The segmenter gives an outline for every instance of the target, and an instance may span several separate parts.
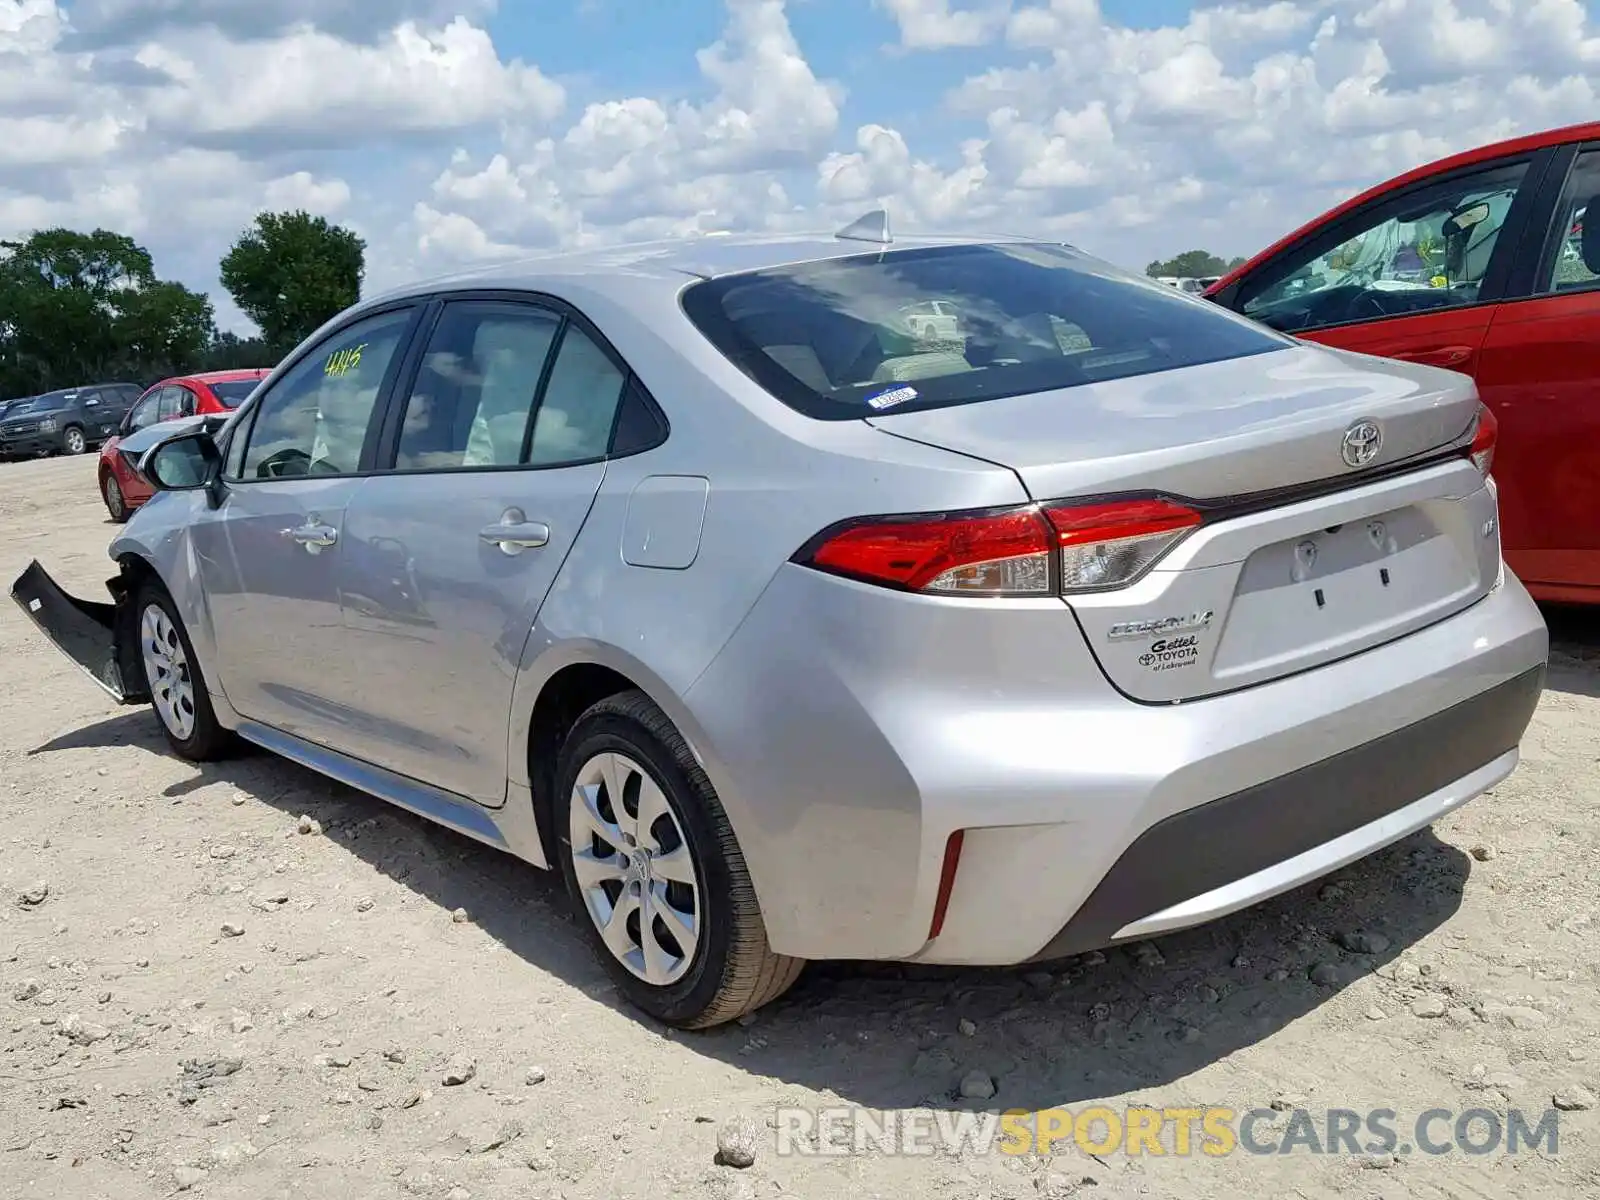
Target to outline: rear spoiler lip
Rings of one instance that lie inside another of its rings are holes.
[[[20,610],[61,653],[118,704],[142,704],[151,698],[139,671],[129,669],[127,586],[121,577],[106,581],[115,603],[94,602],[73,597],[55,582],[36,559],[13,582],[9,594]]]

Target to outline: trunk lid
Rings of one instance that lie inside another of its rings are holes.
[[[865,420],[882,431],[1011,467],[1037,500],[1131,490],[1155,491],[1197,500],[1256,494],[1353,474],[1341,457],[1341,439],[1355,421],[1375,421],[1383,434],[1379,453],[1362,470],[1379,470],[1452,442],[1471,426],[1479,401],[1471,379],[1453,372],[1301,343],[1285,350],[1106,382],[950,407],[874,415]]]
[[[1038,502],[1151,491],[1194,504],[1207,519],[1129,587],[1066,596],[1067,605],[1109,681],[1133,699],[1155,703],[1198,699],[1279,678],[1382,645],[1457,613],[1486,594],[1500,579],[1500,548],[1495,495],[1475,465],[1464,455],[1435,460],[1436,453],[1471,436],[1479,403],[1474,382],[1456,373],[1299,345],[1284,352],[1069,390],[869,418],[880,430],[1012,467]],[[1353,469],[1342,454],[1347,432],[1365,421],[1377,427],[1382,441],[1371,460]]]

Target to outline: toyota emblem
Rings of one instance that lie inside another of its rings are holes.
[[[1352,468],[1359,468],[1374,462],[1382,446],[1382,432],[1372,420],[1362,420],[1351,425],[1344,433],[1341,445],[1341,456],[1346,465]]]

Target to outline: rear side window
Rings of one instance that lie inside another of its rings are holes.
[[[558,313],[525,305],[467,301],[447,304],[433,333],[405,409],[394,466],[400,470],[433,470],[513,466],[520,463],[525,437],[548,354],[562,323]]]
[[[1142,375],[1284,349],[1290,340],[1159,283],[1131,275],[1065,247],[1045,244],[980,244],[875,253],[738,274],[693,284],[683,292],[683,310],[705,337],[750,377],[792,408],[818,419],[853,419],[888,411],[949,406]]]
[[[237,408],[255,389],[261,383],[257,378],[248,380],[214,382],[207,385],[213,394],[223,406],[229,409]]]

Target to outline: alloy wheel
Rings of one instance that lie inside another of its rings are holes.
[[[83,453],[86,448],[86,442],[83,432],[76,428],[69,428],[64,434],[64,445],[67,453],[75,455]]]
[[[111,475],[106,475],[103,487],[103,494],[109,512],[113,520],[121,520],[125,513],[125,502],[118,483],[115,477]]]
[[[605,752],[588,759],[576,776],[570,807],[570,854],[583,904],[610,953],[631,973],[650,985],[665,986],[679,981],[689,969],[705,934],[700,879],[680,818],[660,784],[638,763],[624,754]]]
[[[190,738],[195,730],[196,716],[194,690],[186,654],[176,626],[160,605],[152,603],[145,607],[140,621],[140,634],[143,663],[154,706],[167,729],[181,742]]]

